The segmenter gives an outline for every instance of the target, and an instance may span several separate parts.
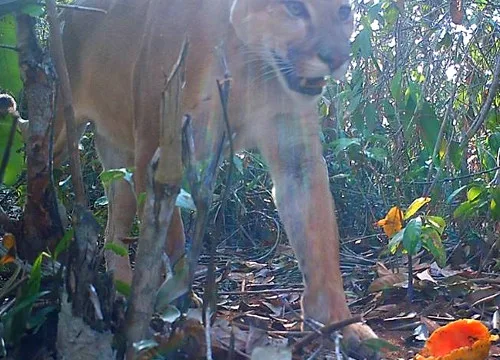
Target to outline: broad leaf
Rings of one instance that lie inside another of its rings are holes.
[[[17,52],[6,48],[0,48],[0,90],[6,91],[15,96],[18,96],[22,87],[22,84],[18,62],[18,56]],[[2,8],[0,6],[0,44],[15,47],[17,46],[16,25],[14,16],[8,15],[1,17]]]
[[[422,223],[422,219],[418,216],[417,218],[410,220],[406,226],[404,231],[403,238],[403,247],[410,255],[414,255],[421,246]]]
[[[429,223],[429,225],[433,227],[439,234],[440,235],[442,235],[446,226],[446,222],[445,221],[442,217],[434,216],[426,216],[425,219],[425,221]]]
[[[408,219],[412,216],[426,204],[430,202],[432,198],[428,197],[421,197],[416,199],[412,202],[412,203],[408,208],[404,216],[405,221],[406,220]]]
[[[422,230],[422,241],[423,245],[434,257],[438,265],[442,268],[444,268],[446,264],[446,254],[440,235],[433,227],[425,226]]]

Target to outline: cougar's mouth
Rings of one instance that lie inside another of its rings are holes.
[[[326,85],[326,81],[324,77],[313,77],[311,78],[298,76],[292,64],[287,60],[281,57],[275,53],[273,53],[274,60],[281,74],[286,81],[289,88],[292,90],[305,95],[314,96],[320,95],[322,91],[324,86]]]

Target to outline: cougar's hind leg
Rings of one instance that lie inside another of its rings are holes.
[[[105,188],[105,192],[108,199],[108,216],[105,234],[105,241],[115,243],[128,249],[128,245],[122,241],[128,236],[136,213],[136,199],[131,184],[122,179],[112,182]],[[108,141],[105,136],[100,135],[96,131],[95,140],[98,153],[105,171],[118,168],[131,167],[134,163],[134,157],[132,152],[115,145]],[[115,280],[119,280],[130,284],[132,279],[132,272],[128,254],[125,256],[120,256],[111,251],[106,251],[105,256],[107,269],[113,271]]]

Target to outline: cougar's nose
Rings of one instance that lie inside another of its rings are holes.
[[[340,67],[351,58],[348,52],[334,49],[335,48],[323,48],[317,54],[320,60],[321,60],[328,65],[332,73]]]

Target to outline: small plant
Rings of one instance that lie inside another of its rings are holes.
[[[412,264],[412,257],[418,253],[422,248],[430,252],[440,267],[445,267],[446,255],[442,241],[442,237],[446,224],[445,220],[442,217],[429,215],[421,215],[415,216],[422,207],[432,200],[428,197],[422,197],[415,199],[404,214],[399,207],[395,206],[390,209],[385,218],[378,221],[376,225],[381,226],[389,239],[388,247],[391,254],[395,254],[399,250],[408,255],[408,272],[409,276],[408,291],[408,300],[413,301]]]

